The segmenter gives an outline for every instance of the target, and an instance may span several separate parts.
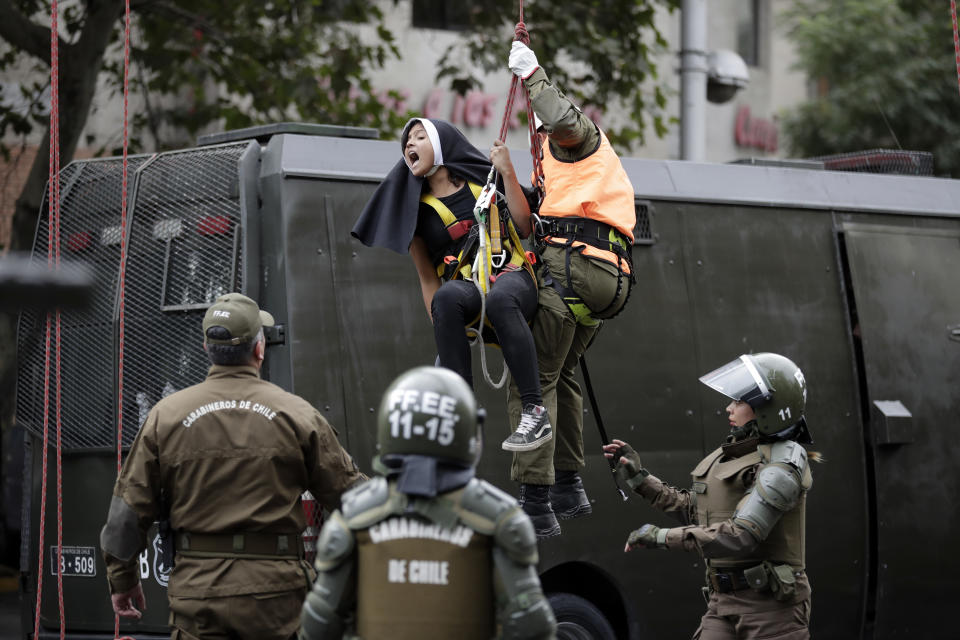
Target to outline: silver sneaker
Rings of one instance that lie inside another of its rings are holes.
[[[502,442],[502,449],[510,451],[527,451],[535,449],[553,438],[553,434],[545,406],[529,404],[525,406],[521,415],[519,425],[514,433]]]

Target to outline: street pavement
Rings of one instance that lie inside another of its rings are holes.
[[[14,590],[12,591],[0,591],[0,640],[22,640],[23,636],[21,630],[20,607],[20,597],[18,591]]]

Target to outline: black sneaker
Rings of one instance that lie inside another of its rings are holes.
[[[563,519],[570,519],[592,513],[592,506],[585,492],[581,478],[576,471],[558,471],[556,473],[556,482],[549,490],[549,497],[552,508],[557,517]]]
[[[546,538],[561,535],[561,529],[550,503],[549,498],[549,486],[521,483],[519,501],[523,511],[531,518],[537,538]]]
[[[545,406],[529,404],[525,406],[521,415],[519,425],[514,433],[502,442],[502,449],[510,451],[527,451],[535,449],[553,438],[553,434]]]

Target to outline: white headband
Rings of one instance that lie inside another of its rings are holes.
[[[426,131],[434,151],[434,167],[443,165],[443,156],[439,138],[439,134],[434,124],[429,119],[420,119],[419,121],[423,126]]]

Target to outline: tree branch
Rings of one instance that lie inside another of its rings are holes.
[[[14,47],[42,60],[49,65],[50,61],[50,27],[40,25],[31,21],[18,10],[12,0],[0,0],[0,36]],[[61,39],[61,47],[67,46]]]

